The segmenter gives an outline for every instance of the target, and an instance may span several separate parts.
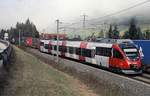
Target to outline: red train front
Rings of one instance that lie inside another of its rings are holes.
[[[112,56],[111,56],[109,61],[110,67],[119,69],[121,71],[126,74],[138,74],[142,73],[142,68],[141,57],[139,51],[139,49],[134,45],[136,44],[130,43],[122,43],[120,44],[116,44],[112,46]]]

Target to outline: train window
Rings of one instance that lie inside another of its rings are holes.
[[[72,54],[74,53],[73,47],[69,47],[69,53]]]
[[[123,55],[118,51],[119,50],[113,49],[113,58],[116,58],[123,59]]]
[[[81,48],[75,48],[75,51],[77,55],[81,55]]]
[[[82,49],[82,55],[86,57],[91,57],[91,50],[87,49]]]
[[[82,56],[86,56],[87,52],[86,54],[86,49],[81,48],[81,54]]]
[[[100,55],[100,48],[98,46],[96,49],[96,55]]]
[[[47,45],[46,43],[44,46],[45,49],[48,49],[49,47],[48,43]]]
[[[85,56],[86,52],[85,49],[81,48],[79,48],[79,53],[80,51],[79,55],[84,56]]]
[[[92,57],[91,52],[92,52],[91,49],[87,49],[86,56],[88,57]]]
[[[57,46],[55,44],[54,46],[54,50],[57,50]]]
[[[91,50],[90,49],[86,49],[86,57],[91,57]]]
[[[97,47],[96,50],[96,55],[100,55],[100,50],[99,52],[100,48]]]
[[[87,57],[91,57],[89,58],[94,57],[95,57],[95,50],[88,49],[80,48],[76,48],[76,53],[77,55],[81,55]]]
[[[96,55],[99,55],[104,56],[104,48],[102,47],[97,47],[96,50]]]
[[[56,52],[57,50],[57,45],[54,45],[53,48]],[[62,46],[59,46],[59,50],[57,51],[61,51],[62,50]]]
[[[111,55],[111,48],[98,47],[96,49],[96,55],[98,55],[110,57]]]
[[[106,56],[111,57],[111,48],[104,48],[104,56]]]

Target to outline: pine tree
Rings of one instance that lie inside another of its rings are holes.
[[[127,39],[129,38],[129,31],[126,31],[123,36],[122,38]]]
[[[130,22],[129,33],[129,38],[132,39],[137,39],[138,38],[137,33],[136,23],[136,19],[134,18],[132,18]]]
[[[98,38],[103,38],[104,37],[104,33],[102,29],[98,34]]]
[[[110,27],[108,33],[108,38],[112,38],[112,25],[110,23]]]
[[[21,36],[26,37],[34,37],[38,38],[39,36],[39,32],[37,30],[35,25],[28,19],[27,19],[25,23],[21,23],[17,22],[16,26],[17,34],[16,32],[17,38],[20,30],[21,32]]]
[[[4,35],[6,31],[7,30],[2,29],[0,33],[0,38],[3,39],[4,39]]]
[[[143,34],[140,27],[137,27],[137,38],[135,39],[143,39]]]
[[[148,28],[145,33],[145,39],[150,39],[150,30]]]
[[[113,33],[112,31],[113,35],[112,37],[115,39],[119,39],[120,35],[119,37],[119,33],[117,25],[115,25],[114,28]]]

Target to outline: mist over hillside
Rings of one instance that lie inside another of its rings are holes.
[[[81,35],[81,37],[84,37],[82,38],[89,36],[94,33],[95,33],[96,36],[100,34],[102,34],[101,31],[106,32],[108,32],[110,25],[110,24],[115,25],[119,26],[118,27],[119,32],[120,30],[120,34],[124,34],[122,33],[126,31],[129,29],[129,26],[131,18],[135,18],[136,19],[136,23],[137,27],[140,27],[142,31],[148,29],[150,29],[150,15],[143,15],[139,16],[140,15],[136,16],[124,16],[123,18],[123,16],[104,18],[106,19],[100,19],[98,18],[94,20],[95,19],[91,20],[93,19],[89,20],[87,20],[85,26],[85,30],[83,27],[83,23],[82,21],[78,22],[75,24],[62,25],[62,28],[60,29],[60,33],[64,33],[68,34],[69,37],[73,37],[75,35]],[[55,31],[55,28],[54,29]]]

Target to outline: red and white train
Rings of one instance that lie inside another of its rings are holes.
[[[131,40],[127,39],[102,39],[97,42],[78,41],[69,41],[63,40],[65,41],[59,41],[59,56],[70,58],[84,62],[85,62],[101,66],[107,68],[111,70],[116,70],[120,72],[122,72],[126,74],[141,74],[142,72],[142,68],[141,57],[139,51],[139,50],[136,46]],[[55,40],[40,40],[39,49],[42,52],[49,53],[55,55],[57,54],[57,41]]]

